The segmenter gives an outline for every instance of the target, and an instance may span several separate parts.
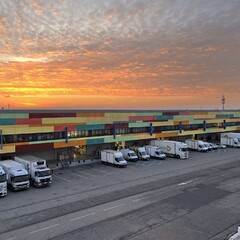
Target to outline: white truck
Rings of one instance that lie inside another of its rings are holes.
[[[0,197],[7,195],[7,183],[6,174],[2,167],[0,165]]]
[[[232,147],[240,148],[240,143],[237,137],[232,133],[221,133],[220,143],[227,146]]]
[[[121,149],[121,151],[125,160],[130,161],[137,161],[138,159],[138,157],[134,151],[127,148],[123,148],[125,149]]]
[[[3,160],[5,161],[1,161],[0,164],[4,170],[6,174],[7,180],[7,184],[10,189],[15,191],[17,190],[28,189],[30,185],[29,178],[29,174],[27,170],[19,163],[16,162],[12,160]]]
[[[127,161],[123,158],[123,154],[119,151],[110,150],[106,149],[108,150],[102,150],[101,153],[101,161],[104,163],[115,165],[119,167],[123,167],[127,166]]]
[[[19,163],[29,172],[30,176],[30,182],[33,186],[38,187],[49,186],[52,182],[52,171],[48,168],[46,164],[46,160],[34,156],[28,155],[24,155],[20,156],[15,156],[13,160]]]
[[[146,151],[150,156],[152,158],[162,159],[166,159],[166,154],[164,154],[158,146],[147,145],[145,146],[144,146],[146,150]]]
[[[198,151],[202,152],[206,152],[208,151],[208,147],[206,147],[206,146],[202,140],[199,140],[187,139],[185,142],[187,145],[189,149]]]
[[[138,159],[143,160],[150,160],[150,155],[148,154],[147,153],[145,148],[143,147],[131,146],[130,149],[136,152],[138,157]]]
[[[170,157],[174,157],[180,159],[187,159],[189,156],[188,146],[186,143],[178,142],[180,141],[162,140],[152,140],[151,143],[152,145],[160,147],[160,148],[164,154],[165,152],[165,154]]]

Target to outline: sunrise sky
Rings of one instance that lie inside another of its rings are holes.
[[[225,109],[240,109],[240,0],[0,0],[0,107],[9,108],[101,108],[142,109],[221,109],[221,98],[224,93],[226,100]]]

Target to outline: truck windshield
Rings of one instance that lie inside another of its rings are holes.
[[[6,174],[2,174],[1,176],[0,174],[0,183],[7,181],[6,180]]]
[[[181,148],[181,151],[185,152],[188,151],[188,148]]]
[[[23,175],[21,176],[16,176],[12,177],[12,181],[16,183],[21,182],[28,181],[29,179],[29,175]]]
[[[141,156],[142,154],[143,156],[148,154],[145,152],[141,152]]]
[[[161,151],[155,151],[156,154],[159,155],[161,154]]]
[[[51,170],[47,170],[43,171],[40,171],[36,172],[36,176],[41,177],[50,176],[51,174]]]
[[[116,158],[117,162],[125,162],[125,159],[123,157],[120,157]]]
[[[136,157],[136,154],[134,153],[130,153],[130,156],[135,157]]]

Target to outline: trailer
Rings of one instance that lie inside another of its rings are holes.
[[[3,160],[5,161],[1,161],[0,164],[4,170],[6,174],[7,180],[7,185],[10,189],[15,191],[24,189],[28,189],[30,185],[29,178],[29,174],[27,170],[19,163],[16,162],[12,160]]]
[[[7,194],[7,183],[6,174],[1,165],[0,167],[0,196],[3,197],[1,196],[6,196]]]
[[[174,157],[180,159],[187,159],[189,156],[188,146],[186,143],[178,142],[180,141],[162,140],[152,140],[151,143],[152,145],[160,147],[160,148],[164,154],[165,152],[165,154],[170,157]]]
[[[205,145],[203,141],[199,140],[187,139],[185,142],[187,145],[189,149],[201,152],[207,152],[208,150],[208,149]]]
[[[36,187],[40,187],[47,186],[51,185],[52,181],[52,171],[48,168],[46,164],[46,160],[34,156],[28,155],[24,155],[20,156],[15,156],[13,160],[19,163],[29,172],[30,176],[30,184]]]
[[[130,148],[123,148],[125,149],[121,149],[121,153],[122,153],[125,160],[130,161],[136,162],[138,159],[138,157],[134,151],[129,149]]]
[[[145,145],[147,146],[144,146],[146,150],[146,151],[150,156],[152,158],[163,159],[161,160],[166,159],[166,154],[163,153],[159,147],[150,145]]]
[[[221,133],[220,143],[230,147],[239,148],[240,148],[240,142],[238,137],[240,137],[239,135],[240,135],[239,133]]]
[[[101,153],[101,160],[104,164],[105,163],[113,165],[120,167],[124,167],[127,166],[127,161],[123,158],[123,154],[119,151],[110,150],[106,149],[108,150],[102,150]]]

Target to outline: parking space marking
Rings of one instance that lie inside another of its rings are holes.
[[[30,232],[29,231],[30,234],[37,233],[37,232],[45,230],[51,228],[58,226],[59,226],[59,224],[55,224],[51,226],[50,226],[40,229]]]
[[[84,172],[79,170],[76,170],[76,171],[89,176],[93,177],[97,177],[98,176],[94,175],[87,173]]]
[[[132,166],[127,165],[129,166],[126,167],[132,169],[136,170],[138,168],[136,168]]]
[[[8,240],[13,240],[18,238],[14,237],[13,238],[5,239]]]
[[[132,203],[140,201],[146,198],[147,197],[142,197],[144,198],[140,198],[138,199],[132,200]]]
[[[89,179],[88,178],[79,174],[74,173],[72,172],[68,172],[71,174],[85,179]]]
[[[62,177],[59,176],[55,174],[53,174],[55,178],[56,177],[60,179],[70,183],[71,181]]]
[[[72,219],[70,219],[70,221],[74,221],[77,220],[90,216],[97,214],[95,213],[92,213],[82,216]]]
[[[90,169],[101,173],[106,173],[108,172],[96,169]]]

